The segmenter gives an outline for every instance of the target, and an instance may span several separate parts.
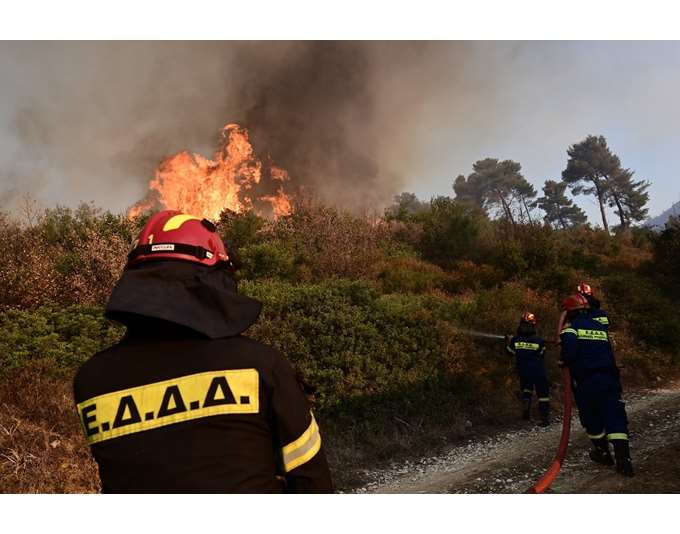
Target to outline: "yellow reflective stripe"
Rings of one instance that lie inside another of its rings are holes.
[[[540,345],[536,343],[522,342],[516,342],[515,344],[515,348],[518,349],[534,350],[538,350],[540,347]]]
[[[609,323],[609,319],[606,317],[595,317],[592,319],[604,325],[608,325]]]
[[[576,335],[577,333],[575,329],[571,328],[565,328],[559,333],[562,334],[572,334]]]
[[[293,442],[282,448],[284,468],[286,472],[289,472],[313,458],[320,448],[321,444],[321,438],[318,426],[312,413],[312,418],[309,426],[301,436]]]
[[[256,369],[240,369],[203,372],[109,393],[88,399],[78,404],[77,408],[87,440],[90,444],[134,433],[204,417],[227,414],[246,414],[259,412],[259,375]]]
[[[625,433],[609,433],[611,434],[607,434],[607,439],[610,440],[628,440],[628,435]]]
[[[578,329],[577,334],[579,339],[589,340],[596,341],[608,341],[608,336],[606,331],[595,330],[585,329]]]
[[[605,430],[599,434],[595,435],[589,434],[587,434],[589,438],[594,439],[600,439],[606,436]]]
[[[531,389],[523,389],[523,392],[528,393],[533,393],[533,390]]]
[[[183,224],[189,220],[200,220],[199,218],[191,215],[183,214],[179,214],[181,215],[176,215],[167,220],[163,227],[163,231],[169,231],[179,229]]]
[[[549,402],[550,400],[550,398],[548,397],[539,397],[539,402]]]

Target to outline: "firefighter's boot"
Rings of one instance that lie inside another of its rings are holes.
[[[603,437],[598,439],[591,439],[594,446],[594,449],[590,451],[589,455],[592,461],[599,464],[607,466],[614,466],[614,461],[611,456],[607,440]]]
[[[630,456],[629,444],[628,440],[622,440],[618,439],[612,441],[616,463],[616,472],[624,476],[630,477],[634,476],[634,471]]]
[[[522,417],[523,420],[529,420],[530,418],[531,406],[531,399],[523,399],[522,404],[523,404]]]
[[[539,400],[539,410],[541,417],[540,426],[545,427],[549,426],[550,422],[550,406],[549,401]]]

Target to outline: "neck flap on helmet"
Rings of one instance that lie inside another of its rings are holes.
[[[236,283],[223,269],[206,267],[186,262],[169,260],[147,263],[131,269],[126,269],[114,288],[105,311],[106,317],[139,330],[146,318],[155,324],[160,320],[180,325],[212,339],[236,336],[244,331],[257,321],[261,308],[261,303],[246,296],[237,293]]]

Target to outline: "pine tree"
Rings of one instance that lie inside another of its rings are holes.
[[[570,146],[567,152],[569,156],[567,167],[562,173],[562,179],[570,187],[573,194],[594,194],[598,200],[604,229],[609,233],[609,227],[605,211],[605,206],[610,192],[611,182],[611,177],[617,173],[621,167],[619,158],[610,151],[604,136],[595,136],[589,135],[585,140]]]
[[[516,222],[513,213],[513,202],[520,203],[518,212],[523,219],[522,203],[526,204],[527,200],[534,197],[536,193],[532,186],[525,179],[521,173],[521,165],[517,162],[510,160],[500,161],[494,158],[487,158],[473,163],[473,171],[467,178],[460,174],[455,180],[453,186],[457,202],[469,204],[480,208],[486,212],[495,209],[514,225]]]
[[[537,196],[537,192],[532,184],[523,178],[513,187],[513,192],[519,204],[520,216],[521,220],[524,220],[524,212],[526,214],[529,224],[533,224],[530,207],[532,209],[536,204],[530,200],[533,199]],[[521,211],[523,207],[525,211]]]
[[[572,200],[566,197],[565,193],[567,184],[563,182],[557,182],[553,180],[547,180],[543,188],[544,196],[537,199],[534,204],[546,213],[544,217],[545,222],[554,226],[559,226],[564,229],[588,222],[587,218],[582,209],[575,205]]]
[[[649,194],[647,191],[651,184],[645,180],[635,181],[633,179],[634,172],[629,169],[625,169],[619,168],[610,179],[610,186],[608,198],[608,203],[610,207],[615,208],[615,213],[619,217],[621,225],[621,229],[625,230],[630,227],[633,223],[643,221],[647,216],[649,210],[645,206],[649,200]]]

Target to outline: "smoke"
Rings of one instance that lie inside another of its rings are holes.
[[[384,106],[402,92],[404,102],[423,91],[423,86],[385,85],[396,73],[408,71],[408,62],[430,45],[345,42],[127,43],[12,43],[0,45],[0,63],[10,75],[3,84],[3,98],[14,106],[0,110],[6,126],[0,137],[10,149],[0,155],[1,174],[0,201],[6,206],[15,201],[26,192],[44,203],[73,205],[86,200],[113,210],[123,210],[144,196],[147,185],[161,159],[184,148],[211,156],[216,147],[219,128],[231,121],[248,127],[257,154],[290,172],[292,186],[327,202],[354,209],[378,208],[390,201],[404,183],[399,168],[404,160],[403,129],[414,128],[407,105],[396,114]],[[397,120],[401,127],[387,126],[386,114]]]
[[[120,212],[144,197],[157,164],[170,155],[185,149],[211,157],[217,147],[220,128],[232,121],[248,127],[258,156],[289,171],[291,184],[345,208],[379,210],[404,188],[426,199],[435,194],[450,194],[453,177],[470,172],[473,161],[489,157],[519,161],[527,178],[540,190],[545,180],[558,178],[566,163],[566,148],[591,133],[606,135],[610,146],[637,175],[653,181],[651,213],[667,208],[667,198],[677,199],[677,134],[680,45],[674,43],[340,42],[0,42],[0,209],[15,205],[25,192],[47,205],[74,205],[84,200]],[[594,221],[600,219],[594,206],[581,196],[577,199]]]
[[[364,203],[368,206],[385,195],[386,184],[380,182],[378,163],[375,158],[377,136],[374,129],[376,96],[371,85],[371,66],[366,48],[362,43],[299,43],[290,47],[286,59],[272,58],[268,51],[272,44],[245,48],[237,55],[236,70],[245,74],[244,83],[239,96],[246,103],[242,122],[251,130],[254,147],[271,155],[274,162],[287,169],[291,177],[327,200],[348,206]]]

